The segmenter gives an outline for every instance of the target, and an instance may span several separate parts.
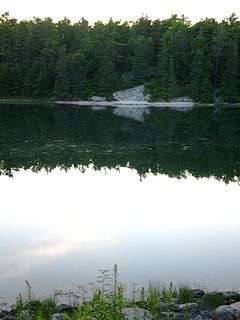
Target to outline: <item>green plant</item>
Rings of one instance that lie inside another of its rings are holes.
[[[207,293],[202,299],[202,303],[205,305],[215,308],[219,306],[224,304],[224,298],[222,293],[216,292],[210,292],[212,293]]]
[[[195,300],[191,289],[187,286],[179,286],[177,294],[177,298],[178,298],[180,303],[187,303],[194,302]]]

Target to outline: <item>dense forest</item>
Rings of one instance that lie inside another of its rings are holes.
[[[78,23],[73,23],[66,18],[56,23],[49,18],[42,19],[36,18],[29,21],[19,21],[10,17],[8,13],[4,13],[0,18],[0,98],[26,97],[35,98],[70,99],[79,98],[86,99],[93,95],[103,95],[110,98],[113,91],[131,87],[141,84],[145,84],[146,91],[151,94],[152,100],[168,100],[179,97],[188,96],[196,101],[209,102],[216,98],[228,102],[240,102],[240,22],[234,14],[221,22],[211,19],[204,19],[194,25],[184,17],[173,16],[169,19],[152,21],[145,16],[134,22],[121,22],[111,20],[107,23],[97,22],[92,26],[83,17]]]

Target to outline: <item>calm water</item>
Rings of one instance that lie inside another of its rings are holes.
[[[25,278],[30,281],[37,294],[50,294],[54,289],[69,288],[74,283],[95,280],[97,269],[108,268],[117,262],[122,282],[142,284],[151,281],[166,283],[170,281],[187,283],[208,288],[228,289],[240,287],[240,232],[240,185],[240,109],[223,109],[216,113],[210,108],[193,109],[183,112],[172,110],[97,109],[57,106],[17,106],[1,105],[0,113],[0,296],[12,297],[23,290]]]

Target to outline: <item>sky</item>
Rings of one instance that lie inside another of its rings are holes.
[[[240,9],[239,0],[230,0],[226,1],[212,0],[202,0],[200,1],[192,0],[122,0],[118,1],[114,0],[70,0],[65,1],[61,0],[0,0],[0,12],[4,12],[8,11],[13,17],[20,19],[29,19],[34,16],[43,17],[49,16],[55,20],[59,20],[66,16],[72,20],[77,22],[82,16],[92,23],[99,20],[108,21],[111,17],[115,20],[135,20],[144,15],[146,15],[153,19],[158,18],[167,18],[174,14],[184,15],[189,18],[194,22],[206,17],[213,17],[219,20],[229,16],[234,12],[240,16]]]

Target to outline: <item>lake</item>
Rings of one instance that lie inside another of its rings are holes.
[[[173,109],[95,108],[46,105],[0,105],[0,296],[13,297],[24,290],[24,281],[28,279],[37,295],[48,295],[57,289],[70,288],[77,283],[86,283],[96,279],[98,269],[111,268],[117,262],[121,281],[129,284],[136,283],[140,286],[151,281],[159,283],[185,283],[201,288],[226,290],[240,287],[240,258],[239,254],[240,240],[240,186],[240,108],[221,108],[216,112],[206,107],[178,110]]]

